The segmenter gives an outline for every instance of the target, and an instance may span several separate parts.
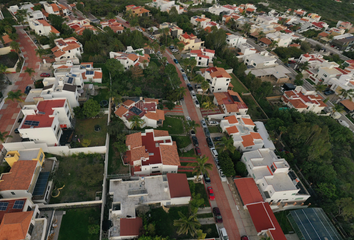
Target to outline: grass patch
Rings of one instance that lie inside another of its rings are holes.
[[[94,200],[95,198],[95,193],[102,190],[103,168],[103,157],[99,154],[90,154],[86,155],[81,152],[78,156],[62,157],[57,156],[59,163],[59,168],[55,172],[53,177],[55,188],[60,188],[64,186],[64,188],[60,190],[59,196],[55,198],[51,197],[50,203],[59,203],[74,202]],[[57,196],[58,191],[54,189],[52,195]]]
[[[113,174],[125,174],[129,173],[129,168],[128,166],[124,166],[120,157],[119,153],[114,146],[113,147],[114,142],[111,137],[109,148],[108,165],[108,175]]]
[[[312,85],[316,85],[311,79],[307,78],[306,80]]]
[[[274,214],[275,216],[280,225],[282,230],[283,230],[284,234],[289,234],[287,233],[292,232],[294,231],[290,223],[287,218],[289,211],[283,211],[275,213]]]
[[[166,130],[170,133],[168,134],[183,134],[184,132],[183,124],[183,120],[181,118],[171,117],[165,116],[165,119],[162,127],[156,128],[159,130]]]
[[[248,113],[254,121],[255,120],[262,119],[266,119],[266,117],[253,99],[249,96],[242,96],[243,100],[246,104],[248,107]]]
[[[220,133],[221,131],[220,127],[218,126],[209,126],[208,128],[210,133]]]
[[[231,75],[232,79],[231,80],[232,85],[234,86],[233,91],[234,91],[240,94],[241,95],[243,93],[247,93],[249,92],[241,83],[232,73]]]
[[[109,101],[109,89],[107,88],[103,88],[105,89],[100,89],[97,95],[95,96],[93,96],[93,100],[97,101],[99,103],[104,100]]]
[[[94,226],[98,226],[99,230],[100,218],[100,207],[94,207],[90,208],[84,208],[72,209],[66,210],[66,214],[63,217],[61,225],[58,240],[76,239],[80,239],[95,240],[99,238],[99,234],[92,234],[94,235],[89,234],[89,227]]]
[[[197,218],[213,218],[214,217],[212,213],[206,213],[204,214],[199,214],[198,213]]]
[[[7,66],[9,68],[13,68],[18,60],[18,56],[17,53],[13,52],[11,52],[5,55],[1,55],[0,58],[0,64]]]
[[[196,157],[194,149],[192,149],[186,152],[181,153],[179,154],[181,158],[182,157]]]
[[[191,144],[191,140],[189,136],[172,136],[172,140],[175,141],[176,141],[178,149],[179,148],[184,148]]]
[[[218,238],[219,236],[218,232],[217,231],[216,226],[215,224],[212,224],[208,225],[201,225],[201,228],[204,233],[207,233],[206,238]]]
[[[200,194],[201,198],[205,199],[204,200],[204,207],[210,207],[210,206],[207,193],[204,185],[205,184],[197,183],[195,185],[195,192],[196,194]]]
[[[104,116],[100,118],[88,119],[76,119],[75,133],[82,142],[83,139],[87,139],[91,140],[90,146],[103,146],[105,145],[107,129],[107,115],[104,115]],[[93,129],[95,125],[100,125],[101,129],[101,131],[97,132]]]

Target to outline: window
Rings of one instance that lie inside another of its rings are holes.
[[[41,33],[41,30],[39,30],[39,33]]]
[[[218,90],[221,90],[221,88],[218,88]]]
[[[54,129],[55,132],[57,126],[55,124]]]
[[[271,165],[271,169],[273,173],[275,172],[275,168],[274,165]]]
[[[67,112],[67,116],[69,116],[69,109]]]
[[[34,226],[31,222],[28,232],[29,236],[30,234],[31,236],[34,228]]]
[[[325,77],[327,77],[327,75],[325,74],[322,75]]]
[[[159,167],[157,167],[152,167],[152,169],[155,169]]]
[[[252,149],[252,147],[246,147],[246,149]]]
[[[231,80],[230,79],[226,79],[227,82]]]
[[[10,193],[13,195],[15,195],[15,193],[13,192]]]
[[[41,162],[42,162],[44,157],[43,153],[41,153],[39,160]]]

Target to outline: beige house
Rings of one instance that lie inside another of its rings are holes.
[[[192,50],[198,50],[202,47],[204,46],[204,41],[203,41],[193,34],[191,34],[185,33],[181,35],[177,38],[181,41],[179,42],[184,44],[184,48],[183,51]]]

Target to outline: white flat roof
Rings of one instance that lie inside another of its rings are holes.
[[[257,128],[257,131],[261,136],[263,140],[264,144],[264,148],[268,148],[272,150],[275,150],[275,145],[273,143],[270,139],[270,137],[263,123],[264,122],[254,122]]]

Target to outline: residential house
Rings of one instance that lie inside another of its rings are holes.
[[[254,122],[256,126],[257,130],[257,131],[261,136],[263,140],[264,144],[264,148],[267,148],[271,150],[275,150],[276,149],[275,146],[268,133],[263,122],[257,121],[258,122]]]
[[[193,34],[184,33],[184,34],[179,35],[178,39],[181,41],[179,42],[184,44],[184,46],[183,51],[192,50],[198,50],[202,47],[204,46],[204,41],[203,41]]]
[[[320,81],[323,84],[328,84],[330,79],[333,78],[339,78],[340,76],[341,75],[350,73],[350,70],[340,68],[335,65],[331,65],[328,67],[321,67],[319,68],[316,76],[315,82],[317,85]]]
[[[270,33],[266,34],[266,37],[271,40],[274,41],[276,41],[276,46],[281,47],[288,47],[291,43],[294,40],[299,38],[296,35],[284,33],[278,32],[274,32],[276,33]]]
[[[165,119],[163,110],[157,109],[158,100],[156,99],[145,98],[143,101],[142,97],[139,101],[135,102],[131,100],[127,100],[117,107],[115,114],[118,117],[123,121],[127,128],[131,129],[133,124],[132,119],[135,115],[142,119],[143,123],[140,127],[151,127],[155,128],[159,126],[162,126]]]
[[[168,12],[168,14],[171,10],[171,9],[175,8],[178,14],[180,14],[184,12],[184,10],[183,6],[175,4],[175,1],[163,0],[154,0],[150,3],[147,3],[148,6],[157,8],[162,12]]]
[[[124,26],[120,23],[118,23],[115,19],[111,19],[107,21],[101,21],[100,24],[102,29],[105,29],[103,28],[108,27],[112,29],[114,33],[120,33],[118,34],[123,33],[124,29]]]
[[[55,69],[54,74],[56,78],[65,82],[72,83],[79,88],[84,89],[84,83],[88,83],[93,82],[98,83],[102,83],[102,78],[103,74],[101,68],[93,68],[93,62],[83,62],[79,65],[74,65],[72,60],[66,60],[68,61],[53,62],[53,68]]]
[[[27,21],[28,22],[29,22],[33,20],[47,20],[45,15],[41,12],[43,11],[37,10],[35,11],[33,11],[27,12],[27,17],[26,15]]]
[[[143,16],[147,17],[145,16],[150,16],[150,11],[146,9],[144,8],[146,7],[137,6],[133,5],[130,5],[126,6],[126,12],[132,11],[130,12],[135,16],[141,17]]]
[[[20,240],[24,239],[39,240],[46,239],[47,232],[48,220],[46,217],[42,216],[40,218],[40,213],[38,205],[34,204],[30,199],[26,198],[16,198],[12,197],[7,199],[0,199],[0,239],[7,239]]]
[[[80,59],[82,52],[83,54],[83,47],[81,43],[75,38],[73,37],[69,37],[71,38],[62,39],[64,38],[55,39],[54,42],[56,46],[56,47],[52,48],[51,50],[55,57],[55,61],[66,60],[73,60],[75,64],[76,63],[79,63],[79,57]]]
[[[227,71],[223,68],[213,67],[209,67],[211,68],[202,69],[203,75],[205,79],[210,85],[210,90],[212,93],[217,92],[226,92],[228,89],[229,85],[231,81],[231,77]]]
[[[258,15],[255,22],[258,24],[262,24],[269,25],[273,23],[278,23],[278,21],[279,19],[275,17],[269,16],[264,14],[262,15]]]
[[[331,78],[328,83],[328,86],[329,84],[331,90],[336,91],[334,92],[338,95],[341,95],[341,90],[343,90],[343,89],[347,91],[353,89],[354,91],[354,79],[353,74],[342,74],[344,75],[340,75],[339,78]]]
[[[45,10],[48,14],[52,14],[64,17],[71,15],[71,11],[65,6],[62,4],[58,3],[54,3],[50,4],[44,1],[43,6]]]
[[[13,168],[13,164],[18,161],[21,160],[27,160],[38,161],[41,166],[42,166],[45,159],[45,155],[42,149],[40,148],[36,149],[25,149],[14,151],[9,151],[6,153],[5,160],[11,168],[12,166]]]
[[[30,2],[23,2],[18,5],[15,5],[9,6],[8,10],[14,14],[15,15],[16,15],[18,10],[26,10],[28,12],[32,12],[33,10],[34,5]]]
[[[242,59],[244,59],[246,55],[252,55],[257,53],[257,51],[253,46],[246,42],[245,43],[241,43],[239,46],[240,52],[238,52],[238,54],[237,58]]]
[[[143,227],[143,220],[136,215],[136,210],[139,206],[160,205],[164,207],[176,205],[187,205],[191,199],[191,194],[187,178],[185,174],[168,173],[165,175],[138,177],[140,178],[135,180],[110,179],[109,193],[113,199],[111,208],[109,211],[109,219],[113,225],[108,232],[108,239],[112,240],[121,239],[136,239],[141,234],[141,230]]]
[[[215,5],[213,6],[208,8],[208,11],[213,14],[216,15],[221,16],[219,15],[223,15],[230,14],[236,12],[237,7],[235,6],[232,7],[229,5],[227,5],[231,7],[228,7],[227,7],[219,5]]]
[[[248,115],[238,115],[234,114],[227,117],[220,121],[220,126],[223,132],[227,132],[227,133],[233,140],[233,144],[240,152],[250,151],[262,148],[264,144],[263,140],[259,133],[254,131],[255,124]]]
[[[204,16],[206,15],[202,15],[200,16],[195,16],[191,17],[191,18],[190,22],[195,26],[199,26],[205,30],[210,32],[212,27],[220,28],[219,24],[218,24],[215,22],[211,21],[211,19],[206,17]]]
[[[340,51],[343,51],[353,46],[354,42],[354,36],[352,34],[348,33],[345,34],[337,36],[334,36],[332,40],[332,44],[339,48]]]
[[[74,116],[71,106],[69,104],[67,99],[55,99],[51,100],[45,100],[41,101],[36,105],[25,105],[22,110],[24,117],[18,129],[19,133],[22,138],[27,139],[36,143],[45,143],[49,146],[58,145],[60,144],[60,139],[63,133],[63,129],[71,128],[72,124],[72,120]]]
[[[302,202],[305,202],[310,196],[310,195],[305,188],[296,175],[294,171],[290,170],[290,166],[285,159],[279,157],[272,150],[264,148],[253,151],[243,153],[241,160],[246,166],[249,176],[253,178],[258,187],[265,202],[270,203]]]
[[[316,91],[308,91],[304,88],[301,86],[297,86],[295,90],[287,91],[286,90],[281,98],[284,103],[285,104],[290,108],[294,108],[298,110],[300,112],[313,112],[319,114],[327,105],[322,101],[322,97],[318,95]]]
[[[160,23],[159,29],[168,28],[169,28],[169,35],[173,38],[179,38],[179,36],[183,34],[183,29],[182,29],[175,24],[173,23],[165,22],[161,24]]]
[[[264,51],[259,53],[248,55],[247,54],[244,58],[244,63],[246,66],[250,66],[252,68],[265,68],[272,67],[277,65],[277,59],[275,56],[271,56],[267,51]]]
[[[137,175],[147,175],[159,173],[161,174],[172,173],[177,173],[180,162],[176,142],[172,140],[171,136],[169,136],[168,131],[156,130],[150,129],[146,129],[144,134],[140,132],[128,135],[126,141],[126,143],[128,150],[125,154],[124,159],[125,164],[129,164],[132,168],[132,174]]]
[[[326,30],[329,26],[327,23],[321,21],[319,22],[312,22],[312,28],[316,30],[322,30],[322,29]]]
[[[290,80],[289,76],[291,73],[287,68],[282,65],[280,65],[276,64],[275,66],[263,68],[251,68],[245,71],[246,76],[249,72],[250,73],[259,78],[263,81],[269,81],[276,84],[285,83],[289,81]]]
[[[226,43],[230,46],[237,48],[240,48],[241,44],[245,43],[247,42],[247,38],[240,36],[229,33],[225,33],[227,34]]]
[[[1,37],[3,41],[2,41],[5,47],[6,46],[10,46],[10,43],[13,41],[8,34],[6,34]]]
[[[96,35],[97,29],[89,23],[92,22],[88,19],[80,19],[82,20],[74,19],[76,20],[72,20],[66,24],[75,31],[77,35],[82,35],[84,30],[87,29],[93,31],[94,35],[95,33]]]
[[[347,30],[350,30],[353,26],[350,22],[338,21],[336,25],[337,28],[343,28]]]
[[[225,114],[229,114],[246,115],[248,110],[248,108],[238,93],[233,91],[234,90],[229,90],[226,92],[215,92],[213,93],[214,97],[213,102],[216,106],[221,106],[221,107],[224,111]]]
[[[299,16],[300,17],[305,16],[305,15],[307,12],[301,9],[297,9],[299,10],[294,10],[294,14]]]
[[[208,67],[210,62],[211,64],[215,54],[215,50],[205,49],[207,48],[202,48],[199,50],[191,50],[188,58],[192,58],[196,59],[197,65],[195,66],[200,67]]]
[[[150,56],[147,54],[145,54],[145,50],[143,48],[134,50],[129,46],[128,45],[127,51],[123,52],[109,52],[110,58],[113,58],[117,60],[123,65],[126,70],[134,66],[139,66],[142,68],[144,68],[149,65],[150,60]]]
[[[319,22],[319,21],[321,18],[321,16],[315,13],[310,13],[306,16],[315,22]]]
[[[34,30],[36,34],[43,36],[47,36],[48,37],[50,33],[54,33],[57,36],[61,35],[60,34],[60,32],[52,26],[45,20],[30,20],[29,23],[29,27],[33,30]]]
[[[225,24],[229,22],[231,20],[236,21],[242,18],[243,18],[243,16],[235,13],[230,13],[232,14],[227,14],[223,15],[222,20],[223,23]]]

